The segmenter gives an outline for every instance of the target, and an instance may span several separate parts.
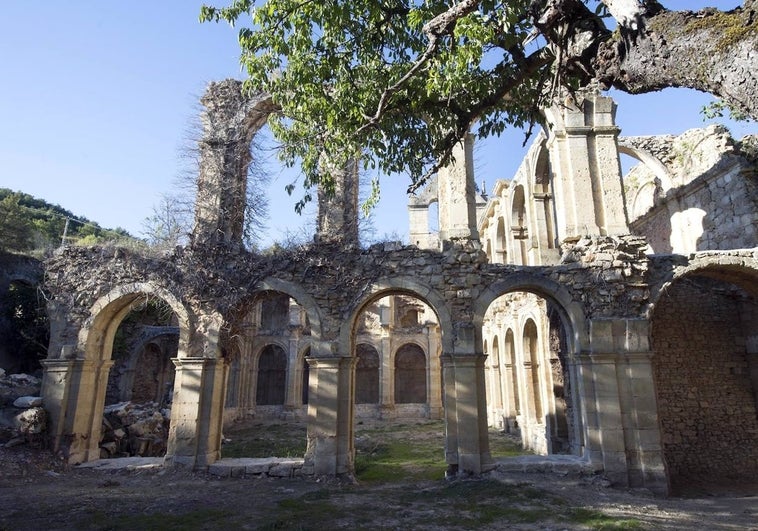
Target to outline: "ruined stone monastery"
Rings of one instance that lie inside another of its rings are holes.
[[[461,143],[454,162],[409,203],[410,245],[384,243],[365,248],[358,246],[356,166],[337,171],[335,196],[320,195],[317,232],[311,245],[264,254],[250,253],[242,247],[244,201],[251,140],[276,108],[266,94],[243,95],[239,81],[212,83],[201,101],[204,107],[195,221],[190,245],[156,257],[113,248],[64,248],[45,263],[44,280],[52,331],[41,392],[51,419],[53,444],[74,464],[99,459],[104,405],[134,398],[170,402],[170,428],[164,462],[204,469],[223,459],[222,432],[225,423],[247,415],[307,421],[307,446],[298,474],[339,475],[353,472],[355,418],[444,418],[444,455],[450,475],[477,475],[498,466],[489,453],[488,426],[511,432],[537,453],[571,455],[621,486],[645,487],[661,494],[687,480],[740,480],[758,476],[758,185],[756,137],[735,140],[718,127],[690,131],[678,137],[620,137],[612,99],[592,92],[545,110],[546,123],[513,179],[497,181],[491,191],[476,191],[470,141]],[[124,317],[147,301],[158,301],[172,312],[168,326],[140,328],[120,356],[114,356],[114,340]],[[622,177],[620,153],[640,162]],[[435,202],[439,220],[439,232],[428,229]]]

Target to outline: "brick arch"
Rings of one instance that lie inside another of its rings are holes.
[[[673,263],[659,279],[657,283],[651,285],[649,302],[644,313],[647,318],[651,317],[658,303],[668,288],[672,283],[685,276],[694,274],[719,280],[737,285],[758,299],[758,254],[753,251],[725,251],[723,252],[707,252],[707,254],[697,254],[690,260],[682,258],[680,263]],[[674,257],[670,259],[676,260],[678,258]]]
[[[532,273],[522,272],[506,275],[501,279],[489,285],[473,303],[473,319],[477,335],[481,333],[485,313],[491,304],[499,297],[507,293],[522,291],[532,293],[548,300],[557,308],[568,330],[569,351],[573,356],[589,349],[588,329],[582,305],[573,299],[565,287],[549,279]]]
[[[79,331],[76,358],[92,360],[110,360],[112,351],[114,337],[120,323],[133,308],[136,303],[145,297],[155,297],[167,303],[177,317],[179,332],[179,343],[178,358],[190,357],[190,351],[202,348],[197,345],[191,345],[192,330],[196,326],[195,317],[182,301],[165,288],[151,283],[132,283],[117,287],[98,299],[90,309],[90,316],[84,323]],[[208,316],[207,331],[200,357],[209,354],[214,354],[206,357],[216,357],[220,322],[219,316]]]
[[[756,323],[758,319],[758,270],[752,252],[739,251],[730,255],[716,254],[698,256],[672,270],[656,292],[649,309],[653,380],[666,474],[674,493],[692,484],[752,481],[758,471],[758,430],[756,393],[758,386],[755,369]]]
[[[453,352],[453,320],[446,301],[442,295],[435,289],[423,284],[412,277],[395,277],[378,280],[365,290],[363,296],[359,298],[340,330],[340,344],[349,346],[357,328],[358,318],[363,311],[371,304],[382,297],[390,295],[405,295],[418,298],[430,307],[437,317],[442,335],[442,342],[443,352]]]

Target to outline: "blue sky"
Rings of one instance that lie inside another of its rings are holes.
[[[110,228],[123,227],[136,236],[162,194],[171,194],[186,165],[180,154],[192,137],[188,131],[199,111],[198,99],[208,82],[228,77],[241,77],[235,30],[223,24],[198,24],[199,1],[177,0],[107,2],[91,0],[59,1],[4,0],[0,25],[0,57],[5,79],[0,85],[0,187],[23,191],[61,206]],[[673,91],[641,96],[614,95],[619,103],[617,122],[625,135],[676,133],[705,124],[697,111],[712,98],[689,91]],[[476,149],[477,183],[485,180],[489,189],[497,178],[511,178],[524,155],[519,131],[500,138],[486,141]],[[397,177],[383,180],[382,199],[373,217],[377,237],[388,234],[408,235],[404,192],[408,180]],[[270,234],[266,241],[281,239],[286,230],[303,222],[294,212],[295,198],[288,198],[282,190],[292,177],[269,165],[272,172]],[[738,1],[664,1],[671,9],[694,9],[705,4],[730,9]],[[758,130],[755,124],[730,124],[736,138]]]

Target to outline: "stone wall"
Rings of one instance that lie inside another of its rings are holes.
[[[663,446],[670,477],[675,486],[693,478],[729,480],[754,478],[758,472],[758,421],[754,396],[755,390],[750,378],[745,349],[746,332],[741,323],[742,304],[756,304],[733,285],[700,277],[686,277],[670,286],[661,299],[653,315],[652,343],[654,354],[653,362]]]
[[[724,128],[713,126],[704,129],[691,130],[678,137],[639,137],[624,139],[628,144],[655,156],[665,169],[663,174],[652,166],[634,168],[624,179],[632,231],[647,238],[653,252],[686,254],[700,250],[735,249],[753,247],[758,237],[758,181],[755,152],[756,137],[746,137],[741,141],[735,142]]]

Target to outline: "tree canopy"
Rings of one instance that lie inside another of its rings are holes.
[[[268,92],[282,112],[271,117],[269,124],[282,146],[282,160],[289,165],[301,162],[307,186],[330,181],[321,171],[324,154],[337,163],[359,155],[365,168],[375,168],[384,173],[410,173],[411,192],[450,158],[454,145],[471,129],[481,137],[499,133],[509,126],[528,127],[541,121],[540,108],[561,91],[589,86],[614,87],[633,94],[654,91],[667,87],[687,87],[713,94],[742,115],[758,119],[758,51],[758,0],[745,0],[740,8],[727,12],[709,8],[699,12],[669,11],[657,0],[604,0],[596,3],[577,0],[442,1],[384,0],[271,0],[260,2],[237,0],[225,7],[202,6],[200,19],[240,24],[241,61],[248,74],[247,88]]]

